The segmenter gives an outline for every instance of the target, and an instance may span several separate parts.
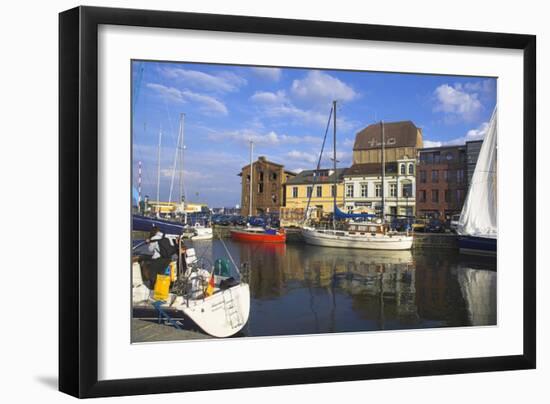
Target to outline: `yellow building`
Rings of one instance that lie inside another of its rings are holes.
[[[285,185],[286,189],[286,196],[285,213],[289,214],[293,211],[298,212],[304,212],[310,198],[310,208],[316,211],[316,216],[319,217],[333,212],[334,196],[334,192],[336,192],[336,202],[339,207],[343,206],[344,200],[344,195],[343,174],[345,169],[337,169],[336,177],[336,186],[334,179],[335,174],[333,169],[305,170],[298,174],[296,177],[289,179]]]

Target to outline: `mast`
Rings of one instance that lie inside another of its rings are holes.
[[[336,152],[336,101],[335,99],[333,102],[333,111],[334,115],[333,126],[333,154],[334,180],[334,184],[335,190],[333,198],[334,203],[333,212],[333,229],[335,229],[335,224],[336,210],[337,206],[336,203],[337,197],[336,199],[337,191],[337,176],[336,169],[337,167]]]
[[[385,143],[384,124],[382,120],[381,123],[381,129],[382,147],[381,151],[382,151],[381,161],[382,165],[382,178],[381,191],[382,209],[381,214],[383,223],[384,221],[385,223]]]
[[[161,157],[161,153],[162,131],[162,125],[159,130],[158,150],[157,157],[157,193],[156,197],[157,201],[157,217],[160,217],[160,177]]]
[[[254,141],[250,140],[250,173],[249,194],[249,217],[252,216],[252,208],[253,204],[252,200],[253,196],[253,142]]]
[[[144,213],[142,212],[141,211],[141,204],[142,196],[141,198],[142,192],[142,164],[141,159],[138,163],[138,212],[140,213]]]
[[[182,209],[184,214],[184,223],[187,224],[187,216],[185,208],[184,183],[184,151],[185,147],[184,140],[184,126],[185,114],[181,112],[180,117],[180,136],[181,136],[179,148],[180,160],[179,186],[179,201],[182,205]]]

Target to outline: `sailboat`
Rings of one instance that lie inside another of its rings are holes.
[[[381,220],[380,222],[348,221],[343,229],[336,229],[334,224],[332,229],[319,229],[308,226],[303,226],[302,231],[302,235],[307,244],[332,247],[352,248],[382,250],[406,250],[411,249],[413,242],[413,237],[409,235],[390,231],[389,226]],[[338,219],[350,220],[355,219],[372,219],[375,215],[367,214],[362,214],[344,213],[338,207],[336,201],[336,192],[334,192],[334,205],[333,224]],[[333,107],[331,112],[333,113],[333,152],[334,172],[336,172],[336,101],[333,101]],[[334,179],[334,186],[337,187],[337,177],[335,174]],[[383,158],[382,160],[382,166],[384,166]],[[383,125],[382,127],[382,137],[383,135]],[[384,213],[382,209],[382,218]]]
[[[250,290],[248,284],[240,280],[240,273],[224,244],[227,252],[237,272],[239,280],[230,276],[228,264],[223,264],[223,260],[216,260],[216,264],[210,270],[196,257],[195,248],[187,248],[180,260],[172,261],[167,267],[168,275],[162,275],[169,281],[162,297],[157,286],[160,277],[151,270],[151,261],[142,255],[136,254],[132,267],[132,301],[134,307],[149,307],[153,305],[156,309],[165,313],[181,311],[206,333],[212,336],[220,338],[229,337],[236,334],[242,330],[248,321],[250,310]],[[154,275],[156,280],[152,281]]]
[[[495,107],[479,155],[465,202],[462,210],[457,228],[459,249],[463,253],[477,253],[495,255],[497,247],[497,184],[496,180],[497,160],[497,109]]]
[[[286,232],[282,229],[275,229],[256,226],[251,226],[249,224],[244,228],[235,228],[230,231],[231,238],[238,241],[260,242],[273,243],[286,243]],[[249,200],[249,219],[252,215],[253,199],[253,142],[250,140],[250,161]]]

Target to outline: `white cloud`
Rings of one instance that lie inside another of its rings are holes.
[[[475,120],[478,116],[483,107],[478,97],[478,93],[470,92],[463,86],[459,84],[452,85],[444,84],[436,88],[434,92],[436,103],[433,111],[446,113],[447,118],[453,119],[460,118],[467,121]]]
[[[275,93],[271,92],[265,92],[259,91],[250,97],[250,100],[256,103],[264,105],[271,105],[284,104],[289,102],[286,97],[284,90],[280,90]]]
[[[224,103],[214,97],[207,95],[193,92],[189,90],[180,90],[173,87],[169,87],[155,83],[147,83],[146,86],[155,91],[166,100],[172,102],[185,103],[190,101],[196,103],[200,111],[206,115],[221,115],[225,116],[228,115],[228,110]]]
[[[309,72],[303,80],[294,80],[291,87],[291,94],[298,99],[307,101],[316,104],[326,104],[334,100],[343,101],[351,101],[359,96],[354,89],[340,80],[326,73],[314,70]]]
[[[316,155],[313,153],[295,150],[290,150],[286,155],[286,157],[292,160],[310,163],[317,163],[318,159],[318,154]]]
[[[484,122],[476,128],[468,131],[465,136],[457,138],[447,141],[439,141],[423,140],[423,147],[427,148],[430,147],[437,147],[453,145],[462,145],[469,141],[482,140],[485,136],[489,127],[489,122]]]
[[[329,118],[328,113],[330,111],[321,112],[317,110],[307,110],[295,106],[284,90],[280,90],[276,92],[257,92],[249,98],[259,106],[263,115],[267,117],[280,119],[289,118],[293,124],[312,125],[322,128],[326,126]],[[348,121],[345,117],[340,116],[337,121],[338,129],[346,132],[355,128],[357,123]]]
[[[222,141],[234,141],[247,144],[252,140],[257,145],[268,145],[273,146],[299,144],[313,144],[317,145],[321,143],[321,139],[309,135],[303,136],[298,136],[283,134],[279,134],[274,131],[264,132],[260,132],[254,129],[246,128],[248,129],[244,129],[222,132],[212,130],[208,137],[212,140]]]
[[[254,72],[253,73],[262,78],[267,79],[273,81],[279,81],[282,75],[282,71],[280,68],[260,67],[253,67],[250,69]]]
[[[247,80],[231,72],[221,72],[215,75],[206,73],[201,71],[178,68],[162,68],[161,72],[168,78],[177,80],[187,86],[198,88],[204,91],[225,92],[231,92],[236,91],[241,87],[247,84]]]

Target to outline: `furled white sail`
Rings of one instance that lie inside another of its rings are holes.
[[[480,237],[493,238],[497,237],[497,154],[497,109],[495,108],[492,115],[488,130],[486,134],[482,145],[468,192],[461,214],[457,230],[460,235],[466,235]]]

